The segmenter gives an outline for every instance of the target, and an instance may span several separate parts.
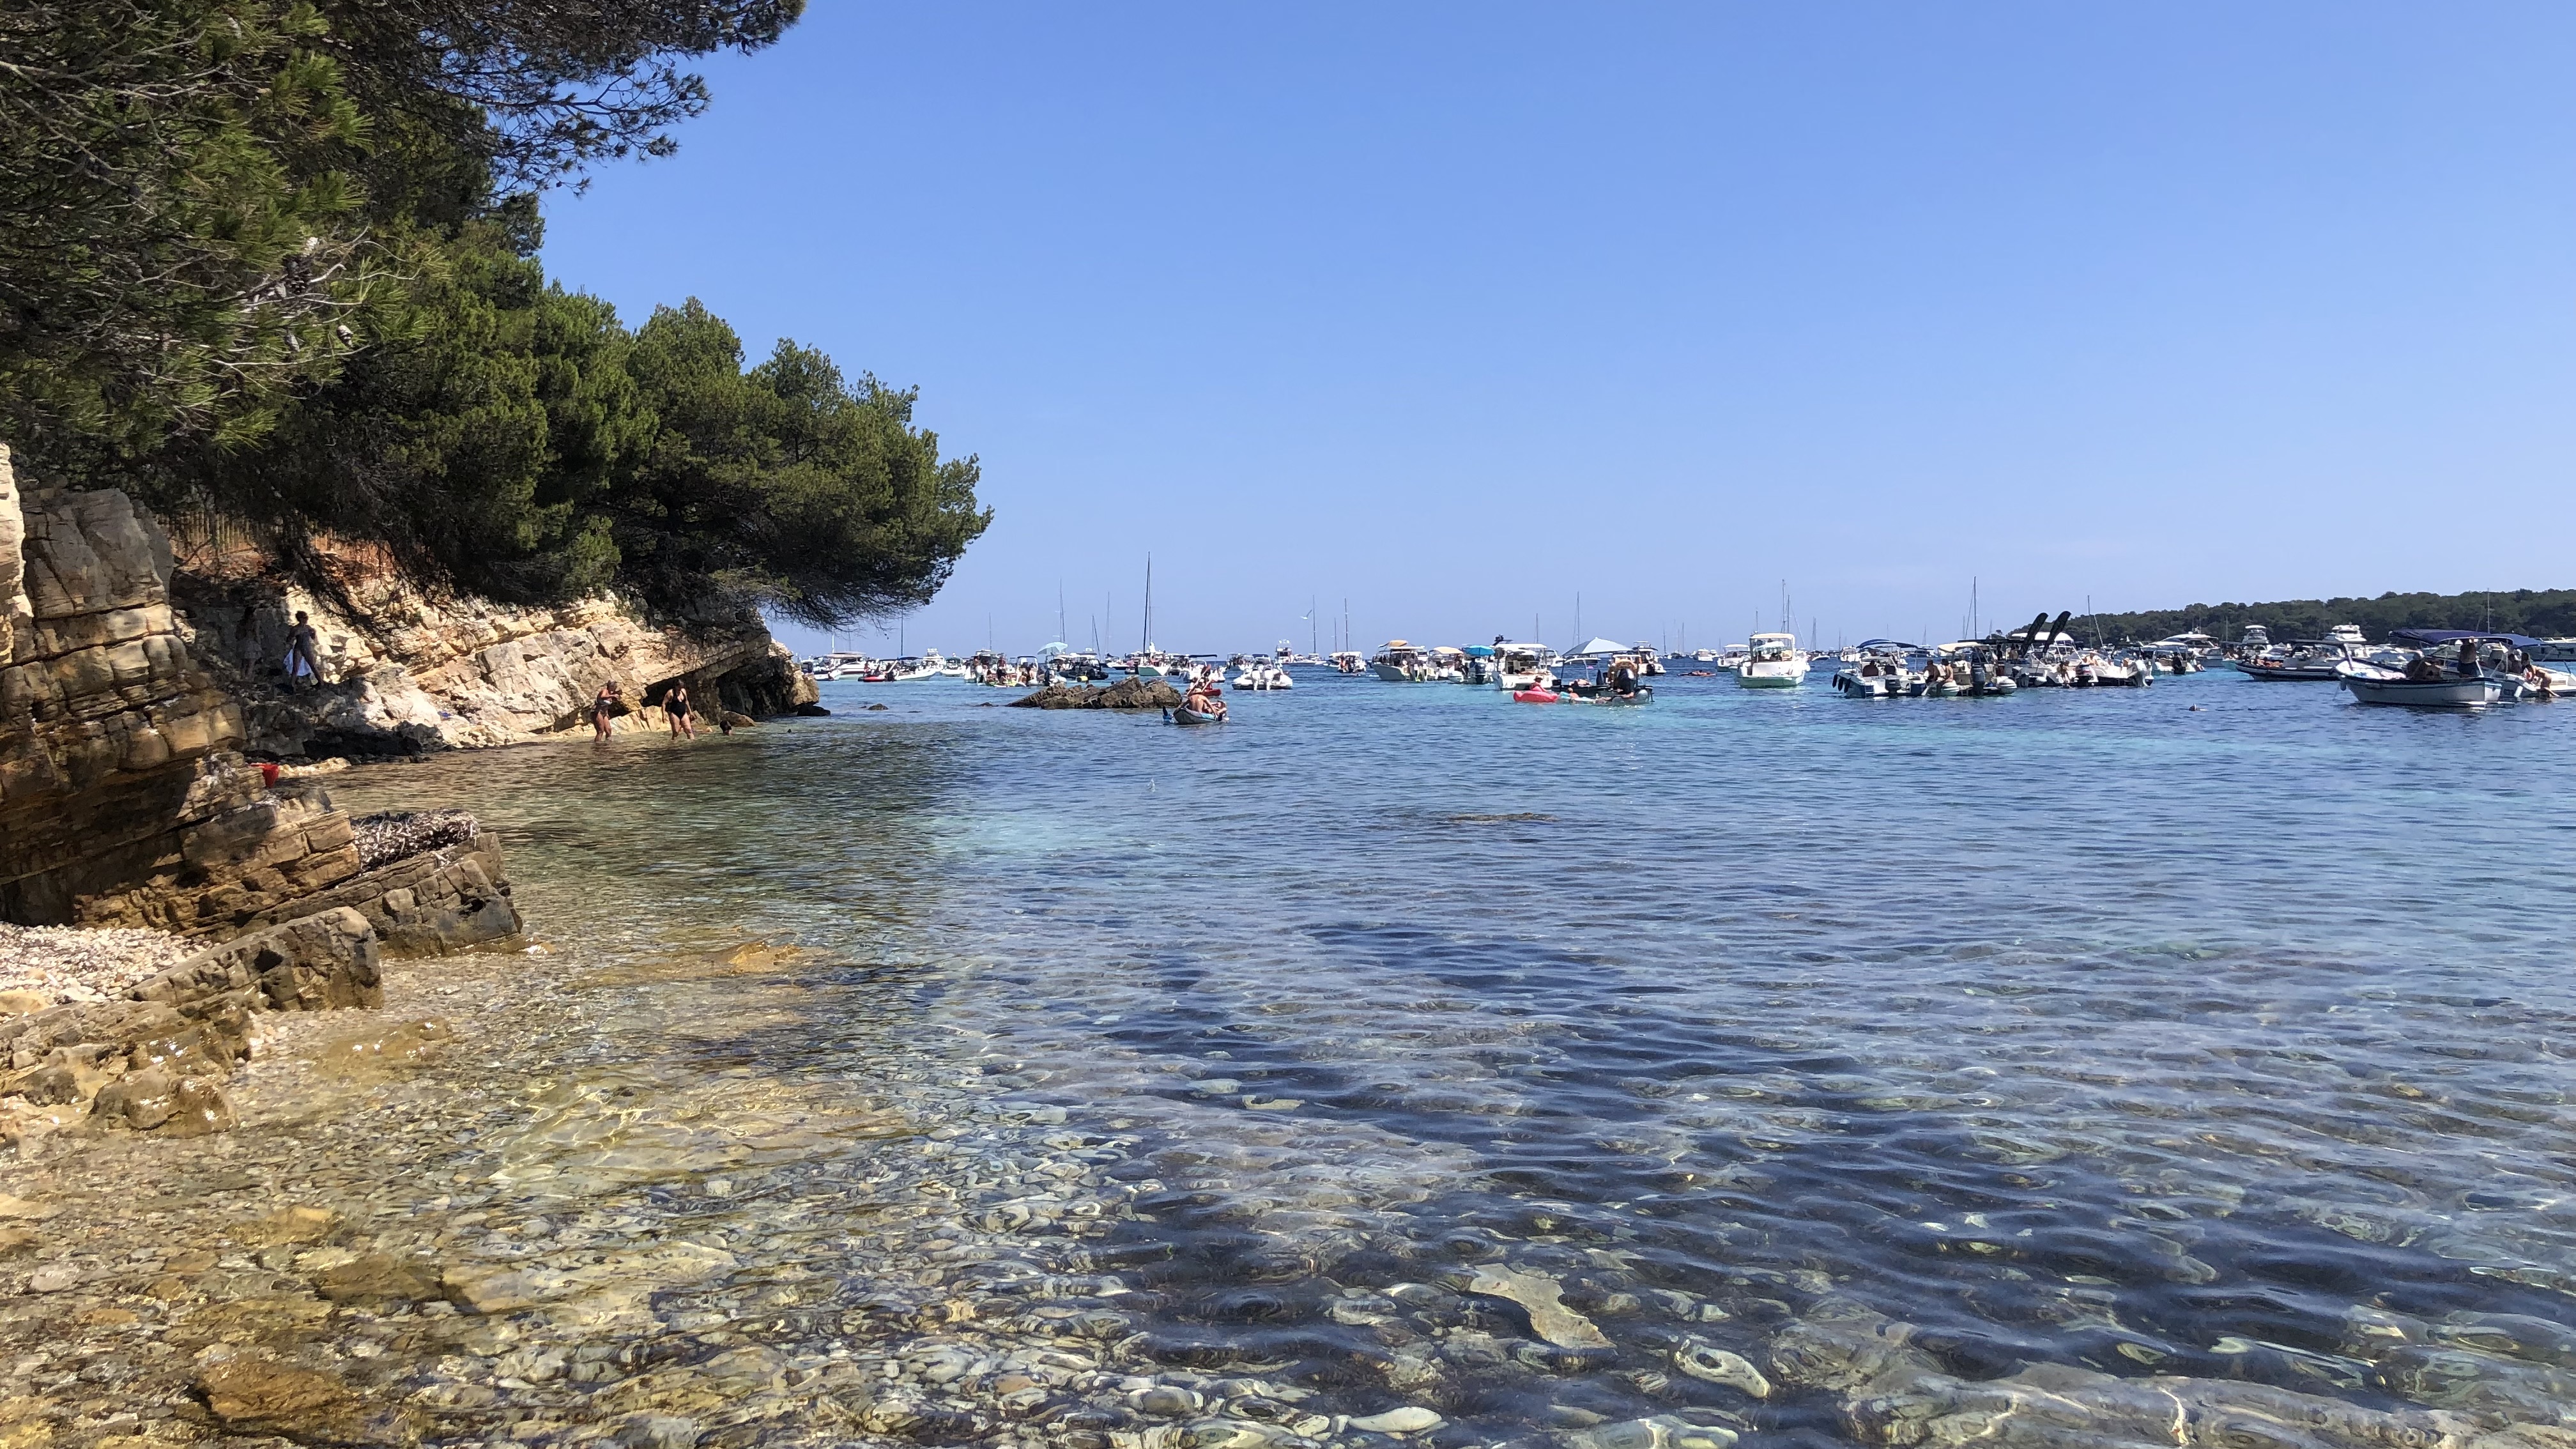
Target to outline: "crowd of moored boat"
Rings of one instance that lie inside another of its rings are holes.
[[[1845,696],[1874,699],[2002,696],[2037,688],[2143,688],[2160,676],[2228,666],[2258,681],[2336,683],[2362,703],[2458,708],[2576,696],[2576,640],[2544,640],[2484,631],[2405,629],[2374,645],[2356,625],[2338,625],[2323,638],[2273,641],[2259,625],[2227,644],[2196,632],[2120,647],[2084,642],[2066,629],[2070,615],[2042,616],[2021,629],[1931,646],[1879,638],[1831,651],[1803,649],[1792,632],[1755,633],[1741,646],[1681,653],[1599,638],[1567,651],[1498,636],[1489,644],[1458,646],[1391,640],[1375,653],[1298,654],[1284,640],[1272,654],[1176,655],[1149,647],[1115,658],[1055,646],[1016,659],[988,650],[954,661],[935,651],[896,660],[840,652],[801,662],[814,678],[889,683],[950,677],[997,687],[1030,688],[1133,677],[1265,692],[1295,688],[1292,667],[1322,668],[1404,684],[1444,683],[1497,689],[1529,704],[1585,703],[1633,706],[1652,702],[1654,678],[1672,672],[1733,679],[1747,689],[1798,689],[1829,667],[1829,686]]]

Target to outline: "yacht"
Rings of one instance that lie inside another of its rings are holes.
[[[1349,675],[1361,673],[1367,671],[1367,665],[1362,655],[1356,651],[1335,651],[1329,655],[1329,663],[1338,673]]]
[[[1808,658],[1796,647],[1795,635],[1788,633],[1757,633],[1748,640],[1748,655],[1737,671],[1739,685],[1748,688],[1795,688],[1801,685],[1809,670]]]
[[[1369,662],[1371,671],[1381,680],[1400,683],[1427,682],[1435,677],[1432,651],[1400,639],[1391,640]]]
[[[1490,676],[1495,688],[1508,692],[1548,688],[1556,682],[1552,667],[1557,659],[1554,651],[1538,643],[1498,642],[1494,647]]]

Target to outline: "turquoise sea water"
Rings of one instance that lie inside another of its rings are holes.
[[[1463,1375],[1440,1392],[1461,1441],[1654,1413],[1692,1392],[1635,1371],[1688,1330],[1759,1362],[1788,1324],[1883,1314],[1969,1380],[2045,1365],[2268,1383],[2367,1405],[2443,1403],[2441,1387],[2367,1353],[2367,1327],[2512,1321],[2576,1341],[2576,994],[2569,869],[2576,864],[2576,704],[2442,714],[2356,707],[2333,689],[2202,674],[2140,690],[2028,691],[2011,699],[1871,702],[1668,676],[1648,709],[1517,706],[1493,691],[1302,673],[1294,693],[1234,696],[1233,724],[1178,730],[1149,717],[990,708],[1014,695],[956,683],[824,686],[834,713],[680,747],[654,739],[538,746],[365,773],[340,793],[352,803],[461,803],[503,832],[532,924],[570,949],[617,958],[760,937],[806,946],[812,968],[896,988],[902,1048],[1005,1104],[1063,1107],[1069,1124],[1137,1137],[1125,1175],[1157,1186],[1097,1257],[1126,1276],[1149,1326],[1138,1351],[1178,1365],[1246,1364],[1382,1406],[1385,1352],[1347,1309],[1354,1296],[1499,1265],[1550,1276],[1615,1345],[1597,1360]],[[1787,1390],[1728,1409],[1780,1442],[1851,1434],[1833,1397]],[[754,1068],[804,1069],[835,1033],[747,1032],[734,1049]]]

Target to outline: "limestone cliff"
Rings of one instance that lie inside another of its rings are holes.
[[[195,653],[244,705],[247,749],[276,758],[398,754],[500,744],[589,728],[590,703],[603,683],[616,682],[631,709],[618,728],[657,728],[663,723],[656,704],[670,684],[685,681],[701,714],[718,706],[752,718],[784,714],[815,701],[814,689],[753,609],[742,608],[683,623],[649,624],[630,605],[604,596],[555,607],[522,607],[422,590],[359,551],[338,553],[335,598],[284,579],[255,548],[215,549],[193,538],[181,556],[174,595]],[[289,693],[281,671],[289,628],[296,611],[308,612],[319,634],[324,685]]]
[[[0,450],[0,582],[15,582],[5,597],[8,648],[0,661],[0,918],[29,923],[133,924],[191,933],[223,931],[293,897],[359,873],[359,859],[344,816],[267,798],[260,778],[235,752],[244,734],[240,707],[194,667],[166,597],[170,550],[163,534],[119,492],[19,489]]]
[[[439,854],[427,864],[366,867],[350,819],[318,788],[273,789],[239,752],[246,738],[243,706],[191,656],[187,624],[171,608],[172,550],[167,534],[121,492],[21,489],[0,445],[0,921],[143,927],[214,939],[346,905],[408,950],[449,950],[517,930],[496,845]]]

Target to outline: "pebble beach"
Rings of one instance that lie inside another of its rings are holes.
[[[66,927],[28,927],[0,924],[0,999],[15,1004],[14,1015],[55,1005],[113,999],[200,948],[202,944],[164,933],[139,929],[97,929]]]

